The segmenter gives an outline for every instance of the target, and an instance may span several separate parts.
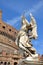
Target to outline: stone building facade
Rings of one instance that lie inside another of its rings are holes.
[[[20,52],[18,50],[18,46],[16,46],[15,41],[18,31],[14,28],[2,21],[2,11],[0,11],[0,65],[4,65],[2,64],[7,65],[17,65],[19,62],[19,58],[20,60],[21,56],[18,52]]]

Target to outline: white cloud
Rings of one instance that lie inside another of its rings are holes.
[[[32,8],[24,14],[26,15],[24,16],[28,16],[30,12],[35,12],[40,9],[43,5],[43,1],[41,0],[40,2],[33,6],[33,8]]]
[[[33,13],[40,9],[43,5],[43,1],[41,0],[41,1],[37,3],[37,4],[33,6],[34,7],[29,10],[24,12],[26,13],[23,15],[28,16],[31,11]],[[14,18],[11,20],[7,21],[8,24],[13,25],[17,24],[18,26],[18,21],[19,23],[21,19],[21,15],[20,17]]]
[[[7,22],[8,24],[13,25],[17,23],[21,18],[21,17],[21,16],[14,19],[8,21],[7,19]]]

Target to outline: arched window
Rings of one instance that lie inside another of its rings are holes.
[[[4,62],[4,65],[7,65],[7,62]]]
[[[14,65],[17,65],[17,62],[14,62]]]
[[[11,31],[11,29],[8,30]]]
[[[10,65],[10,62],[8,62],[8,65]]]
[[[2,65],[3,63],[4,62],[0,62]]]
[[[5,26],[2,26],[3,29],[5,29]]]

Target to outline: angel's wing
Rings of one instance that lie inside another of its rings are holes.
[[[29,23],[27,19],[23,16],[22,17],[22,24],[25,25],[29,25]]]
[[[31,19],[30,24],[34,26],[35,24],[37,26],[35,18],[33,17],[31,13],[30,14]]]

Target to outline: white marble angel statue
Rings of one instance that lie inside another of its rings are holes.
[[[32,56],[32,54],[35,54],[36,53],[36,50],[32,47],[32,44],[30,43],[30,38],[32,39],[33,37],[35,39],[37,38],[37,26],[34,17],[32,16],[32,14],[29,15],[31,16],[31,20],[30,23],[26,19],[24,16],[22,17],[22,26],[21,29],[19,30],[18,36],[17,36],[16,41],[15,41],[17,45],[19,46],[19,48],[21,48],[23,50],[27,51]],[[31,35],[29,36],[29,31],[30,31]],[[34,56],[34,55],[33,56]]]
[[[31,31],[32,35],[31,36],[32,38],[37,39],[38,36],[37,31],[37,26],[35,18],[33,17],[31,13],[30,12],[31,21],[30,22],[32,30]]]

